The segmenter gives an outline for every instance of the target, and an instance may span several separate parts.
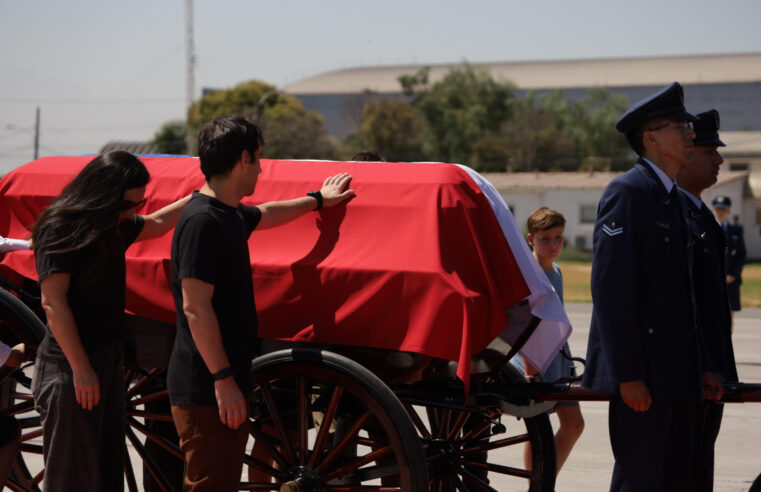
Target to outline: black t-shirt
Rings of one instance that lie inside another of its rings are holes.
[[[123,341],[125,336],[123,320],[125,303],[126,275],[125,252],[128,246],[136,239],[143,227],[145,219],[141,216],[135,215],[130,219],[121,221],[111,234],[106,233],[102,239],[90,246],[76,251],[64,253],[51,253],[39,250],[35,258],[39,281],[55,273],[67,273],[71,276],[67,299],[69,306],[72,311],[79,335],[85,350],[90,354],[104,344],[111,344],[116,341]],[[50,359],[61,359],[65,357],[59,345],[53,336],[48,324],[45,337],[38,350],[41,356]]]
[[[261,220],[261,212],[258,208],[242,205],[231,207],[214,198],[196,192],[182,213],[175,230],[171,250],[171,285],[177,312],[177,331],[169,364],[167,384],[171,403],[175,405],[216,405],[212,376],[192,338],[187,319],[183,311],[181,284],[183,278],[199,279],[214,286],[212,303],[219,325],[224,348],[234,373],[234,379],[245,396],[251,392],[250,363],[255,354],[257,335],[257,320],[247,239]]]

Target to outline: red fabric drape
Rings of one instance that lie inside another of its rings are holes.
[[[485,196],[460,167],[444,164],[314,162],[262,160],[263,171],[254,195],[243,200],[247,205],[302,196],[307,191],[320,188],[325,177],[341,172],[352,173],[356,198],[344,205],[311,213],[281,227],[253,232],[249,243],[260,329],[262,337],[411,351],[460,362],[458,375],[466,379],[471,355],[481,350],[507,326],[506,309],[530,294]],[[35,218],[92,157],[45,157],[12,171],[0,183],[0,235],[17,238],[27,237]],[[171,233],[160,238],[135,244],[127,251],[127,309],[144,317],[172,322],[176,316],[167,278]],[[149,202],[136,212],[149,213],[201,187],[204,181],[196,158],[146,156],[142,158],[153,177],[145,192]],[[32,252],[6,253],[1,266],[29,278],[37,279]]]

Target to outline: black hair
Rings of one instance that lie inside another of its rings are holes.
[[[385,162],[385,158],[378,152],[373,150],[374,151],[362,151],[355,154],[348,160],[352,161],[356,161],[379,162]]]
[[[35,254],[44,251],[49,254],[64,253],[82,250],[98,243],[104,238],[115,232],[124,201],[123,195],[126,190],[146,186],[150,179],[150,175],[145,166],[138,158],[129,152],[117,150],[97,156],[82,169],[53,201],[35,223],[32,235],[32,241]],[[93,263],[97,263],[98,258],[93,258]]]
[[[227,174],[232,169],[244,150],[248,151],[252,159],[260,146],[264,144],[262,132],[259,127],[241,116],[222,116],[215,119],[203,126],[199,133],[198,140],[198,154],[200,159],[201,169],[207,181],[215,176]]]

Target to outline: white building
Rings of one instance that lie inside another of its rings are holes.
[[[519,225],[525,232],[526,222],[530,214],[539,207],[545,206],[561,212],[566,218],[565,236],[567,243],[581,249],[590,250],[593,244],[593,231],[598,203],[603,191],[609,182],[621,173],[603,173],[597,172],[593,174],[585,173],[485,173],[484,176],[495,186],[511,209]],[[761,216],[761,199],[745,196],[748,190],[749,174],[748,170],[730,170],[725,164],[720,172],[718,182],[703,194],[702,198],[709,205],[714,196],[721,194],[731,197],[733,204],[742,204],[733,208],[733,215],[738,215],[741,224],[745,226],[749,258],[761,259],[761,238],[758,233]],[[759,169],[761,175],[761,159],[758,159]]]

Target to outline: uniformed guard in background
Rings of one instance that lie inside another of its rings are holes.
[[[729,296],[730,307],[732,312],[741,310],[740,291],[740,286],[742,282],[742,271],[746,257],[746,249],[744,239],[743,226],[730,223],[729,219],[731,212],[732,200],[727,196],[718,195],[712,201],[714,215],[720,224],[725,236],[727,243],[727,261],[726,280]]]
[[[609,432],[615,463],[611,485],[613,491],[649,492],[690,490],[696,415],[701,397],[701,374],[709,358],[703,350],[695,320],[691,275],[691,240],[686,223],[686,204],[673,179],[694,151],[692,123],[698,119],[684,109],[682,85],[673,83],[632,106],[617,123],[616,129],[624,134],[639,158],[632,169],[610,182],[600,199],[594,231],[594,251],[591,285],[594,304],[583,385],[609,394]],[[721,388],[715,379],[710,383]]]
[[[700,198],[702,192],[716,183],[720,166],[724,162],[717,149],[726,145],[719,138],[719,114],[715,109],[697,115],[700,119],[694,125],[696,136],[694,140],[695,150],[685,166],[677,176],[678,185],[687,199],[688,209],[688,223],[694,243],[693,280],[699,325],[717,373],[723,381],[738,381],[731,336],[731,319],[726,280],[726,240],[721,228],[710,209]],[[698,418],[699,433],[693,472],[693,490],[697,492],[713,491],[714,447],[720,428],[724,404],[704,400]]]

